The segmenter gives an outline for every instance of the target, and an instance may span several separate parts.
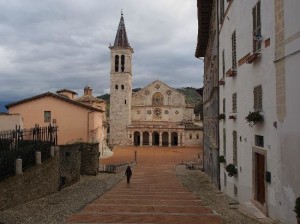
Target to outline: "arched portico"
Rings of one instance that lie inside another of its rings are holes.
[[[134,146],[139,146],[140,144],[140,142],[141,138],[140,140],[141,135],[140,137],[140,132],[136,131],[134,133]]]
[[[149,136],[150,138],[149,132],[145,131],[144,133],[143,131],[143,145],[149,145]]]
[[[171,145],[174,146],[178,146],[178,133],[176,132],[172,132],[171,137]]]
[[[159,133],[156,131],[154,131],[152,135],[152,145],[154,145],[158,146],[159,144]]]
[[[163,132],[162,135],[162,146],[168,146],[168,134],[170,133],[166,132]]]

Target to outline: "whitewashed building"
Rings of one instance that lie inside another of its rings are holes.
[[[219,48],[218,52],[219,82],[219,137],[220,155],[224,156],[226,162],[220,165],[220,181],[222,191],[241,202],[251,202],[265,214],[284,223],[296,223],[296,216],[294,212],[295,200],[300,194],[300,178],[299,174],[300,166],[300,133],[299,129],[300,123],[298,116],[300,112],[299,88],[300,82],[299,68],[300,56],[300,26],[299,19],[300,1],[278,0],[270,1],[248,0],[217,0],[213,1],[218,7],[218,13],[210,15],[218,22]],[[237,169],[230,174],[225,168],[230,164]],[[250,123],[246,121],[248,116]]]

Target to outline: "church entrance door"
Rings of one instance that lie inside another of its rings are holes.
[[[135,133],[134,131],[134,144],[135,146],[139,146],[140,144],[140,134],[137,130]]]
[[[159,144],[159,134],[156,130],[154,133],[153,131],[153,139],[152,137],[153,141],[153,144],[151,145],[155,145],[158,146]]]

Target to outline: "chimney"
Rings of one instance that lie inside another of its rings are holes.
[[[84,91],[84,96],[92,96],[92,91],[93,89],[91,87],[87,86],[85,86]]]

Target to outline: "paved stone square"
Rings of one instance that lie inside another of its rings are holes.
[[[137,154],[137,163],[133,170],[133,175],[129,185],[124,179],[111,190],[91,203],[86,206],[80,211],[67,219],[67,223],[172,223],[176,224],[191,223],[198,223],[213,224],[222,223],[220,215],[214,213],[190,192],[186,189],[176,177],[175,172],[175,166],[180,163],[196,159],[203,154],[200,148],[179,148],[143,147],[128,147],[124,148],[116,148],[112,157],[102,160],[102,163],[109,164],[116,164],[131,161],[134,159],[135,150]]]

